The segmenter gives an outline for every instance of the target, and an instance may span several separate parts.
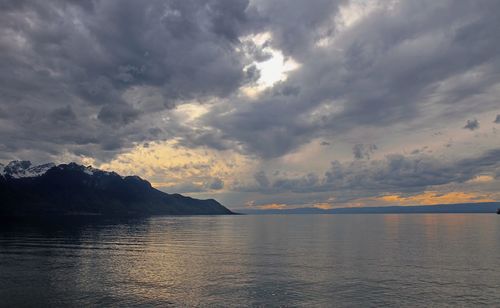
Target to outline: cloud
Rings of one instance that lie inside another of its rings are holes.
[[[196,193],[203,192],[205,188],[201,185],[195,183],[189,182],[178,182],[180,183],[173,184],[166,186],[161,185],[161,183],[156,184],[155,186],[158,190],[159,189],[168,193],[179,193],[183,194],[190,193]]]
[[[160,124],[173,134],[177,123],[159,123],[160,113],[165,117],[172,108],[189,100],[203,101],[212,97],[226,98],[254,77],[245,75],[243,68],[248,64],[247,55],[239,51],[239,37],[252,31],[249,2],[245,0],[225,1],[149,1],[145,3],[112,0],[83,3],[55,1],[12,1],[3,3],[0,15],[0,73],[1,115],[9,121],[10,130],[0,130],[0,138],[11,155],[15,156],[23,148],[29,147],[44,152],[48,146],[55,155],[68,151],[75,154],[91,153],[93,157],[107,159],[139,142],[175,137],[166,132],[153,136],[147,132]],[[111,154],[108,138],[116,140]],[[42,121],[47,115],[52,121]]]
[[[422,193],[414,195],[408,196],[390,195],[384,196],[377,198],[383,201],[390,202],[390,204],[405,205],[424,205],[441,204],[464,203],[489,202],[496,202],[487,196],[471,193],[459,192],[441,193],[434,191],[427,191]]]
[[[422,193],[430,189],[453,184],[472,184],[476,178],[487,176],[492,180],[500,170],[500,149],[495,149],[483,153],[479,155],[457,160],[449,160],[445,158],[437,158],[426,154],[416,155],[388,154],[383,159],[371,160],[361,160],[357,159],[345,162],[332,161],[330,167],[323,174],[309,173],[305,175],[293,176],[284,176],[279,174],[269,178],[262,170],[255,175],[257,186],[240,187],[240,191],[257,192],[265,194],[287,194],[291,193],[307,195],[313,193],[321,193],[326,192],[335,197],[335,201],[344,202],[361,198],[378,197],[390,194],[409,195]]]
[[[467,129],[472,131],[479,128],[479,121],[477,119],[473,119],[471,120],[467,120],[467,122],[465,126],[462,128]]]
[[[490,112],[497,109],[496,94],[500,80],[498,76],[500,57],[494,50],[500,49],[500,41],[494,38],[500,23],[493,12],[500,4],[490,0],[481,4],[426,1],[418,5],[411,1],[400,1],[391,6],[378,6],[349,27],[338,28],[333,17],[345,3],[318,2],[294,2],[290,9],[277,9],[279,2],[258,3],[256,11],[265,16],[273,14],[269,25],[262,26],[271,33],[270,43],[300,63],[300,67],[288,73],[288,78],[255,98],[233,98],[221,104],[203,116],[199,123],[204,132],[245,153],[271,159],[293,152],[313,139],[347,135],[358,129],[374,130],[405,125],[420,129],[455,123],[466,112]],[[301,89],[294,95],[284,95],[289,88]],[[305,9],[304,16],[288,18],[301,11]],[[297,23],[292,20],[308,20],[313,11],[310,22]]]
[[[284,209],[288,208],[288,205],[286,204],[275,203],[263,204],[256,205],[251,203],[247,203],[246,206],[246,207],[251,208],[257,208],[262,210],[271,209]]]
[[[97,117],[102,123],[113,126],[118,126],[126,125],[133,122],[138,119],[141,112],[126,104],[108,104],[101,108],[100,112],[98,113]]]
[[[57,125],[65,126],[72,125],[76,124],[77,118],[77,117],[70,105],[68,105],[65,107],[57,108],[52,111],[49,116],[50,120]]]
[[[189,180],[166,183],[158,182],[160,183],[152,183],[152,185],[158,189],[162,190],[169,193],[180,193],[187,194],[211,192],[216,191],[221,191],[224,187],[224,181],[219,178],[207,178],[205,182],[200,182],[196,181],[201,179],[190,179],[195,181],[195,182]]]
[[[500,150],[491,150],[476,157],[463,159],[456,161],[449,161],[426,155],[416,156],[406,156],[399,154],[387,155],[384,160],[362,161],[355,161],[345,164],[336,161],[332,162],[332,166],[325,174],[324,185],[334,190],[358,190],[364,193],[403,192],[420,192],[425,190],[429,187],[455,183],[463,183],[483,173],[491,173],[500,168]]]
[[[259,187],[264,189],[268,187],[270,183],[268,178],[264,171],[259,171],[254,174],[254,178],[259,186]]]
[[[209,184],[208,187],[213,190],[219,190],[223,188],[224,187],[224,183],[222,179],[218,178],[214,178]]]
[[[152,0],[145,3],[131,0],[59,1],[22,0],[0,2],[0,160],[30,159],[38,162],[80,160],[138,173],[156,183],[182,191],[250,194],[261,194],[272,200],[259,200],[263,204],[284,204],[285,192],[298,203],[322,204],[333,193],[338,200],[351,200],[357,196],[378,197],[388,192],[411,194],[436,186],[466,183],[471,177],[486,173],[497,179],[500,172],[494,156],[479,152],[498,147],[492,133],[471,135],[456,125],[468,114],[478,116],[465,124],[465,130],[479,129],[479,120],[500,122],[498,111],[500,73],[499,1],[374,1],[322,0],[300,1],[274,0]],[[259,88],[265,76],[261,63],[277,61],[297,64],[272,85]],[[224,160],[229,157],[238,157],[238,165]],[[461,154],[471,157],[468,161],[455,158]]]
[[[2,51],[0,80],[1,110],[9,128],[0,130],[0,135],[10,156],[17,156],[27,146],[45,156],[48,147],[53,156],[66,152],[107,160],[139,143],[175,139],[188,147],[209,147],[220,150],[230,149],[267,159],[284,156],[316,138],[332,138],[358,129],[389,127],[403,123],[451,122],[466,111],[490,111],[496,106],[494,90],[498,80],[500,42],[495,39],[499,23],[497,16],[498,2],[464,3],[424,1],[420,6],[411,1],[400,1],[391,5],[375,4],[366,9],[348,1],[250,1],[245,0],[225,1],[150,1],[146,4],[130,1],[100,1],[88,3],[51,1],[47,2],[28,1],[4,3],[0,19],[0,47]],[[287,73],[287,78],[254,98],[242,97],[240,90],[246,85],[254,84],[260,75],[255,63],[270,58],[269,47],[300,63],[296,69]],[[194,122],[186,123],[186,119],[173,117],[170,111],[181,104],[192,101],[211,104],[208,112]],[[69,107],[75,116],[72,126],[61,131],[58,121],[41,123],[49,111]],[[242,38],[269,32],[269,39],[260,45]],[[108,139],[113,139],[116,146],[110,148]]]
[[[353,154],[355,159],[362,159],[367,158],[365,159],[370,159],[370,155],[376,150],[379,148],[374,144],[367,144],[369,145],[361,144],[357,144],[352,147]]]

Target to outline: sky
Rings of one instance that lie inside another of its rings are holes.
[[[18,159],[36,163],[73,161],[126,175],[136,174],[150,181],[159,190],[202,198],[214,198],[232,209],[245,208],[342,207],[500,201],[500,1],[494,0],[393,0],[206,0],[151,1],[115,0],[71,1],[0,0],[0,163]]]

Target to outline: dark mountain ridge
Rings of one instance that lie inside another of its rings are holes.
[[[5,166],[0,165],[0,217],[34,217],[57,216],[94,215],[116,217],[163,215],[209,215],[232,214],[232,212],[213,199],[205,200],[200,200],[176,194],[168,194],[153,188],[149,182],[137,176],[127,176],[123,177],[114,172],[109,172],[72,163],[59,165],[49,164],[32,167],[30,161],[14,161]]]

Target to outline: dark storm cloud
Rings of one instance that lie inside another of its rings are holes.
[[[106,124],[122,126],[120,125],[126,125],[134,121],[139,118],[140,111],[135,109],[130,106],[126,104],[108,104],[102,107],[97,117],[100,121]]]
[[[477,119],[473,119],[471,120],[467,120],[467,122],[465,126],[462,128],[467,129],[472,131],[479,128],[479,121]]]
[[[340,9],[350,1],[315,0],[311,1],[180,0],[162,1],[105,0],[97,1],[5,1],[0,1],[0,151],[10,157],[31,155],[52,156],[69,153],[107,159],[135,145],[150,141],[174,138],[187,147],[205,146],[220,150],[231,149],[266,159],[282,156],[317,138],[330,139],[356,129],[379,128],[426,119],[435,123],[456,120],[466,114],[498,109],[494,88],[500,81],[500,39],[499,2],[495,0],[473,1],[399,1],[390,6],[385,2],[345,29],[338,23]],[[237,94],[241,86],[255,83],[261,74],[251,62],[268,60],[270,54],[262,49],[268,45],[300,63],[299,68],[289,74],[287,81],[278,83],[255,99],[246,99]],[[159,114],[189,100],[201,102],[216,97],[216,101],[202,118],[193,123]],[[260,46],[240,39],[245,36],[269,31],[271,38]],[[480,94],[492,91],[490,97]]]
[[[265,29],[271,31],[273,35],[271,44],[278,49],[283,51],[285,55],[291,55],[302,63],[303,57],[309,57],[310,49],[314,47],[315,41],[322,35],[334,34],[335,29],[334,25],[329,22],[337,13],[341,4],[349,2],[345,0],[315,0],[311,1],[291,0],[276,0],[272,1],[262,0],[257,0],[252,2],[258,12],[261,19],[266,22],[264,24]]]
[[[459,119],[467,112],[491,111],[498,108],[495,95],[487,97],[478,94],[494,90],[500,81],[500,56],[496,51],[500,49],[500,41],[497,37],[500,21],[496,13],[500,8],[499,1],[439,1],[402,1],[395,3],[393,7],[376,9],[344,31],[337,31],[331,17],[339,10],[334,1],[293,1],[289,8],[278,9],[280,2],[264,2],[257,5],[259,14],[273,16],[265,28],[273,33],[271,45],[294,57],[302,66],[290,73],[286,81],[278,84],[255,100],[233,100],[207,114],[202,124],[207,131],[221,131],[220,137],[247,152],[266,158],[278,157],[295,150],[312,139],[344,134],[355,128],[379,128],[426,119],[434,123]],[[301,89],[293,95],[284,95],[289,88]],[[322,47],[316,45],[320,39],[333,42]],[[433,104],[447,110],[444,114],[429,106]]]
[[[69,106],[54,109],[50,114],[49,117],[52,122],[58,125],[66,125],[75,124],[77,117],[70,106],[68,105]]]
[[[168,109],[185,100],[228,96],[243,84],[259,77],[255,68],[245,74],[243,68],[249,60],[238,50],[238,37],[247,33],[250,28],[248,1],[150,1],[146,3],[137,1],[55,1],[0,1],[0,86],[0,116],[8,118],[9,130],[0,130],[1,143],[15,156],[16,152],[29,148],[45,151],[50,147],[54,154],[66,151],[83,154],[86,150],[77,145],[91,143],[93,156],[107,156],[102,151],[130,146],[133,142],[148,141],[148,130],[155,128],[148,120],[148,114]],[[123,98],[127,91],[141,91],[145,86],[160,93],[161,103],[149,106],[143,100],[140,111]],[[134,125],[132,135],[130,125]],[[171,136],[155,136],[166,138]]]

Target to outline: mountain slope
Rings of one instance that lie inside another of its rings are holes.
[[[72,163],[68,164],[32,166],[30,162],[24,161],[14,161],[0,169],[0,217],[38,216],[83,215],[127,216],[170,215],[197,215],[232,214],[232,212],[213,199],[207,200],[199,200],[177,194],[167,194],[152,187],[150,183],[136,176],[129,176],[123,177],[113,172],[108,172]]]

